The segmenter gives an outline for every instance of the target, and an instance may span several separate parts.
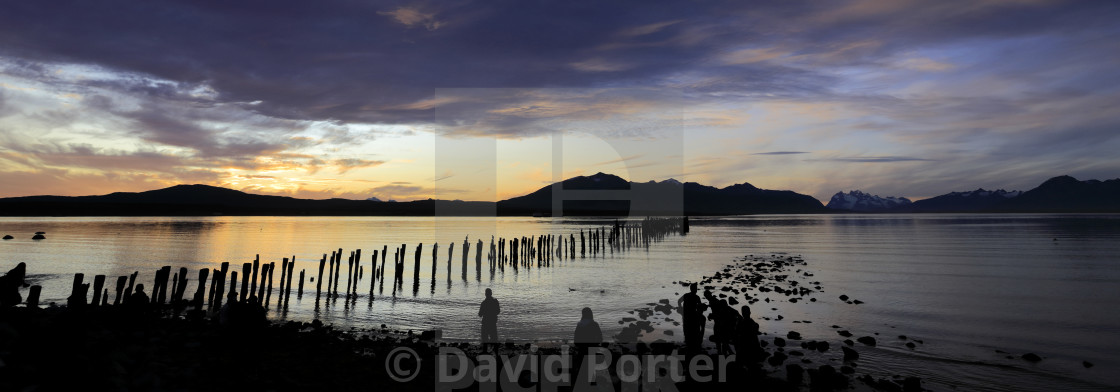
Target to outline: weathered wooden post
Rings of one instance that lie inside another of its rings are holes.
[[[419,277],[421,260],[422,250],[423,244],[421,243],[417,245],[416,250],[414,257],[414,286],[417,286],[419,283]]]
[[[265,303],[267,309],[267,305],[270,301],[271,296],[273,287],[273,275],[275,267],[275,262],[270,262],[268,268],[267,293]]]
[[[304,289],[305,270],[301,268],[300,274],[300,278],[298,286],[297,296],[297,300],[301,299]]]
[[[159,291],[158,295],[153,295],[151,299],[155,302],[161,304],[166,303],[168,281],[171,274],[171,266],[163,266],[158,273],[157,284]]]
[[[195,294],[192,300],[195,309],[201,310],[203,305],[204,297],[206,290],[206,285],[207,279],[209,275],[210,270],[204,268],[199,270],[198,279],[198,286]]]
[[[86,300],[85,293],[82,289],[84,278],[84,274],[80,273],[76,273],[74,276],[71,294],[68,298],[68,306],[72,308],[77,308],[86,305]]]
[[[95,275],[95,278],[93,288],[94,296],[92,306],[98,306],[102,305],[101,300],[100,302],[102,288],[104,284],[105,279],[105,275]]]
[[[173,301],[177,303],[181,303],[186,289],[187,278],[187,274],[188,270],[184,267],[180,267],[178,274],[177,286],[176,290],[173,294]]]
[[[230,271],[231,277],[229,285],[230,289],[226,295],[228,296],[229,293],[235,293],[237,289],[238,273],[237,271]]]
[[[336,254],[335,263],[336,266],[334,272],[334,283],[331,291],[334,297],[337,298],[337,290],[339,283],[339,279],[341,263],[342,248],[339,248]]]
[[[433,286],[437,276],[438,258],[438,242],[434,242],[432,250],[432,263],[431,278]]]
[[[31,309],[37,309],[38,307],[42,286],[38,285],[32,285],[29,289],[27,301],[27,307]]]
[[[288,265],[287,279],[288,279],[286,286],[287,286],[285,297],[285,303],[289,302],[291,288],[292,284],[293,276],[295,261],[295,256],[293,255],[289,264]],[[301,278],[302,281],[302,275]]]
[[[251,279],[251,275],[252,263],[244,263],[243,266],[242,275],[241,292],[239,296],[240,302],[245,303],[249,295],[250,290],[249,287],[249,283]]]
[[[250,289],[250,293],[253,294],[257,292],[257,288],[259,265],[259,254],[257,254],[253,262],[252,267],[252,276]],[[258,296],[258,301],[260,300]]]
[[[118,276],[116,284],[116,290],[115,299],[113,305],[115,306],[121,304],[123,294],[124,294],[125,285],[127,284],[127,276]]]
[[[284,294],[284,283],[286,279],[288,267],[289,259],[287,258],[282,258],[281,272],[282,272],[280,284],[280,294],[278,297],[278,306],[282,306]]]
[[[263,307],[267,308],[267,302],[265,298],[265,292],[266,288],[265,281],[267,277],[269,266],[269,264],[261,264],[259,276],[260,280],[258,283],[258,290],[256,294],[259,303]]]
[[[322,282],[323,274],[326,262],[326,254],[324,254],[320,261],[318,269],[318,277],[316,281],[316,298],[318,299],[321,294]]]
[[[463,244],[462,263],[462,280],[467,281],[467,267],[469,251],[470,245],[466,237]]]
[[[138,275],[138,271],[135,271],[129,276],[128,285],[123,298],[122,301],[127,302],[131,295],[134,288],[135,281]]]

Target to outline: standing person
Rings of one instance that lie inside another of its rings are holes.
[[[758,323],[753,320],[751,316],[751,309],[747,306],[742,306],[742,319],[736,324],[735,349],[736,353],[739,358],[744,358],[747,363],[753,363],[762,359],[762,350],[758,339],[759,327]]]
[[[737,323],[742,317],[722,299],[718,299],[710,305],[712,311],[708,319],[714,321],[711,340],[716,343],[718,355],[731,354],[730,344],[734,341],[733,337]]]
[[[685,294],[678,300],[678,304],[682,317],[685,340],[686,347],[688,351],[695,352],[699,351],[702,343],[706,321],[703,315],[706,306],[701,302],[700,297],[696,294],[697,290],[697,284],[693,282],[690,286],[690,292]]]
[[[479,315],[482,319],[481,333],[482,347],[482,352],[487,352],[487,346],[492,344],[497,351],[498,336],[497,335],[497,315],[501,312],[499,302],[492,295],[492,290],[488,287],[485,291],[485,297],[480,306]]]

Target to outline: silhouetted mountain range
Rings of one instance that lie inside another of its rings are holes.
[[[692,182],[684,183],[671,179],[659,182],[631,182],[610,174],[598,173],[591,176],[574,177],[545,187],[526,195],[496,202],[475,202],[432,200],[401,202],[339,199],[313,200],[279,196],[257,195],[229,189],[204,185],[183,185],[143,192],[121,192],[97,196],[37,196],[0,198],[0,216],[147,216],[232,215],[415,216],[452,215],[473,216],[514,215],[548,215],[553,213],[553,186],[563,194],[559,203],[564,215],[708,215],[822,213],[831,211],[814,198],[791,191],[764,190],[747,183],[718,188]],[[1120,212],[1120,179],[1079,181],[1069,176],[1060,176],[1048,180],[1036,188],[1026,192],[986,191],[955,192],[889,209],[888,212]]]
[[[135,193],[121,192],[97,196],[31,196],[0,199],[0,215],[13,216],[141,216],[164,215],[176,216],[197,215],[324,215],[328,216],[361,215],[397,215],[420,216],[447,215],[475,216],[552,214],[552,184],[527,195],[497,202],[475,202],[432,200],[401,202],[339,199],[313,200],[279,196],[257,195],[229,189],[204,185],[178,185],[169,188]],[[719,189],[694,183],[681,183],[672,179],[660,182],[633,183],[613,175],[599,173],[592,176],[573,177],[558,184],[568,195],[579,200],[566,200],[561,205],[564,215],[716,215],[770,213],[815,213],[826,211],[817,199],[790,191],[762,190],[745,183]],[[620,197],[634,200],[612,200]]]
[[[1120,179],[1115,179],[1103,181],[1093,180],[1080,181],[1070,176],[1060,176],[1049,179],[1037,187],[1026,192],[998,190],[990,191],[982,189],[966,192],[954,192],[939,196],[914,202],[907,206],[901,206],[890,210],[890,212],[1061,212],[1076,213],[1099,212],[1120,212]]]

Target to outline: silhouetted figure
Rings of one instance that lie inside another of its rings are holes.
[[[698,352],[701,346],[705,328],[706,321],[703,315],[706,306],[701,302],[700,297],[696,294],[697,290],[697,284],[693,282],[690,286],[690,292],[683,295],[678,301],[678,307],[681,311],[686,347],[690,352]]]
[[[574,335],[575,344],[597,344],[602,343],[603,339],[601,330],[598,323],[594,320],[592,310],[588,307],[582,308],[582,318],[577,324]]]
[[[247,327],[255,327],[264,326],[267,322],[266,311],[256,295],[251,295],[243,310],[244,321],[243,325]]]
[[[751,317],[751,309],[747,306],[742,306],[742,319],[736,324],[735,339],[735,348],[737,357],[743,359],[748,362],[755,362],[762,359],[761,355],[762,351],[758,338],[759,326]]]
[[[479,315],[482,319],[481,333],[482,347],[482,352],[487,352],[487,345],[493,345],[497,349],[498,338],[497,333],[497,316],[501,312],[499,302],[492,295],[492,290],[488,288],[485,291],[486,298],[482,301],[479,311]]]
[[[150,300],[148,295],[144,293],[144,284],[137,284],[134,291],[130,296],[127,302],[129,308],[139,310],[143,310],[147,308],[149,304]]]
[[[712,303],[712,311],[708,317],[708,319],[713,321],[713,327],[711,339],[716,345],[718,354],[731,354],[730,344],[734,341],[734,333],[736,325],[741,316],[722,299],[719,299]]]
[[[227,302],[222,307],[219,313],[219,323],[224,326],[228,326],[235,327],[240,325],[244,318],[242,304],[238,302],[237,292],[231,291],[227,297]]]
[[[30,286],[25,282],[26,270],[26,264],[20,261],[17,266],[7,272],[7,274],[0,278],[0,308],[12,307],[22,302],[22,297],[19,293],[20,288]]]

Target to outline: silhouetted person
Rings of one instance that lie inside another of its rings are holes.
[[[242,304],[238,302],[238,297],[236,291],[231,291],[227,298],[227,302],[222,307],[219,313],[219,324],[226,326],[240,326],[244,318],[242,308]]]
[[[759,326],[751,317],[751,309],[747,306],[742,306],[742,319],[737,323],[735,333],[735,348],[737,357],[743,359],[748,363],[758,361],[762,359],[761,355],[762,351],[758,338]]]
[[[600,344],[603,340],[602,333],[599,324],[593,318],[593,311],[588,307],[582,308],[582,318],[577,324],[574,335],[574,340],[577,345],[582,344]]]
[[[30,286],[25,282],[26,270],[26,264],[20,261],[17,266],[7,272],[7,274],[0,278],[0,308],[12,307],[22,302],[22,297],[19,293],[20,288]]]
[[[144,293],[144,284],[137,284],[134,291],[130,296],[127,302],[128,306],[131,308],[139,310],[143,310],[147,308],[150,301],[149,296]]]
[[[256,295],[251,295],[245,305],[241,314],[244,316],[243,325],[249,327],[259,327],[265,325],[267,322],[267,312]]]
[[[716,345],[718,354],[730,354],[730,344],[732,343],[736,325],[741,316],[722,299],[718,299],[712,302],[711,312],[708,319],[713,321],[713,327],[711,339]]]
[[[690,286],[690,291],[682,296],[678,301],[678,307],[681,311],[686,347],[689,351],[694,352],[699,351],[703,339],[706,321],[703,315],[706,306],[701,302],[700,297],[696,294],[697,290],[697,284],[693,282]]]
[[[497,316],[501,312],[499,302],[492,295],[492,290],[488,288],[485,291],[486,298],[482,301],[479,311],[479,315],[482,319],[481,333],[482,347],[482,352],[487,352],[487,346],[492,344],[496,350],[498,341],[497,330]]]

